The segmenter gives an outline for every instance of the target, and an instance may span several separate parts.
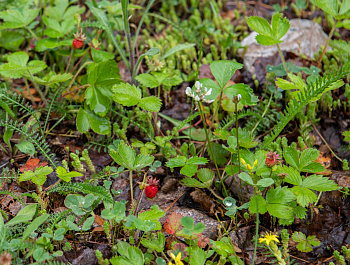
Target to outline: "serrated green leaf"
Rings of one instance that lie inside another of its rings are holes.
[[[161,101],[158,97],[154,96],[143,97],[139,102],[139,106],[144,109],[148,111],[155,112],[159,112],[161,107]]]
[[[127,83],[120,83],[122,84],[115,85],[113,86],[112,91],[114,92],[113,99],[115,101],[120,104],[124,106],[133,106],[137,104],[138,104],[141,99],[141,90],[138,88]]]
[[[136,157],[134,149],[122,142],[120,144],[119,142],[118,148],[117,150],[111,149],[110,151],[110,155],[114,160],[116,163],[122,166],[131,170],[133,169],[134,164]]]
[[[92,48],[91,50],[92,60],[93,58],[94,62],[99,63],[107,60],[111,60],[114,59],[114,54],[107,52],[99,50]]]
[[[267,187],[272,186],[270,185],[274,184],[274,180],[271,178],[263,178],[265,179],[260,179],[257,183],[258,186]]]
[[[219,60],[221,61],[215,61],[210,64],[210,68],[221,90],[222,90],[237,70],[242,68],[244,66],[241,64],[236,62],[224,60]]]
[[[199,80],[203,87],[207,87],[208,89],[212,88],[212,91],[210,95],[205,98],[209,100],[214,100],[220,95],[221,89],[217,83],[213,80],[208,78],[204,78]]]
[[[257,35],[255,38],[258,44],[266,46],[274,45],[280,43],[282,43],[282,41],[280,41],[276,40],[269,36],[261,35]]]
[[[290,24],[287,18],[283,18],[283,14],[279,13],[275,13],[272,18],[271,24],[272,26],[272,33],[276,40],[280,40],[288,31],[290,27]]]
[[[81,107],[80,108],[77,115],[76,122],[77,128],[80,133],[86,133],[90,128],[89,120],[88,119],[88,115],[87,115],[85,110]]]
[[[299,186],[296,186],[292,188],[292,190],[296,196],[297,197],[297,201],[302,207],[306,207],[311,203],[312,203],[316,202],[317,198],[316,194],[308,188]]]
[[[34,79],[37,83],[42,85],[49,86],[53,84],[64,82],[72,78],[72,75],[69,73],[58,74],[54,74],[52,71],[51,73],[42,78],[34,77]]]
[[[241,173],[237,176],[244,181],[251,185],[254,185],[254,183],[251,177],[248,173],[244,172]]]
[[[86,90],[85,95],[86,102],[94,112],[96,114],[102,117],[106,115],[109,110],[110,106],[110,102],[108,98],[102,94],[99,88],[94,86],[91,86]]]
[[[289,206],[281,204],[267,204],[267,206],[266,207],[268,212],[273,216],[278,217],[276,218],[288,219],[293,217],[293,208]]]
[[[316,160],[319,156],[319,151],[315,149],[311,148],[307,148],[309,149],[304,150],[301,155],[300,158],[299,168],[302,168]]]
[[[21,8],[23,9],[16,9],[8,10],[1,12],[0,13],[0,18],[4,20],[5,21],[3,25],[6,28],[20,28],[25,27],[28,25],[38,16],[40,9],[25,9]]]
[[[198,166],[194,164],[189,164],[191,165],[186,165],[181,168],[180,173],[188,177],[191,177],[195,175],[198,169]]]
[[[200,165],[204,165],[209,162],[208,161],[206,158],[202,157],[199,157],[195,156],[197,157],[192,157],[187,160],[186,163],[188,165],[193,164]]]
[[[313,176],[309,176],[303,181],[302,186],[307,188],[319,191],[330,191],[339,189],[339,186],[332,180],[330,180],[326,177],[324,177],[320,175],[311,175]]]
[[[83,175],[82,173],[74,171],[69,172],[63,167],[60,166],[56,168],[57,177],[58,177],[63,180],[67,182],[69,182],[70,181],[72,177],[78,177]]]
[[[240,103],[241,103],[244,105],[250,105],[248,106],[254,105],[258,102],[258,98],[254,95],[253,91],[249,86],[242,83],[238,83],[225,88],[224,91],[225,95],[229,97],[231,99],[239,94],[241,95],[241,99]]]
[[[332,17],[336,17],[338,14],[339,7],[338,6],[338,1],[336,0],[314,0],[315,4],[325,12],[332,16]]]
[[[90,125],[93,131],[99,134],[108,135],[111,133],[111,124],[109,120],[105,117],[101,117],[95,114],[91,111],[85,111],[85,115],[86,114]]]
[[[297,169],[299,168],[299,158],[298,153],[296,149],[290,146],[283,149],[283,156],[287,163],[293,167]]]
[[[213,180],[214,180],[215,176],[214,172],[210,169],[206,168],[202,168],[198,170],[197,176],[199,179],[199,180],[203,182],[203,184],[209,185],[207,186],[210,187]]]
[[[177,167],[181,167],[185,165],[186,163],[186,157],[184,156],[179,156],[174,158],[173,158],[166,162],[166,166],[172,168]]]
[[[263,214],[267,211],[266,202],[264,198],[260,195],[256,195],[252,197],[251,198],[249,204],[249,211],[252,213],[257,213],[257,200],[258,202],[258,207],[259,213]]]
[[[263,35],[268,36],[272,35],[272,31],[271,27],[268,22],[268,21],[263,18],[255,16],[251,16],[246,19],[248,25],[251,29],[255,31],[259,34]]]
[[[154,157],[147,154],[138,154],[136,158],[133,167],[135,170],[139,170],[143,168],[152,164],[154,160]]]
[[[160,86],[160,84],[156,78],[150,74],[144,73],[146,74],[141,74],[136,77],[136,81],[137,79],[144,87],[153,88]]]

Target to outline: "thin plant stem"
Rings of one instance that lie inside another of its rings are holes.
[[[336,28],[337,22],[338,21],[333,21],[334,23],[328,38],[325,45],[320,58],[317,65],[317,68],[319,68],[323,57],[325,53],[328,46],[329,42],[331,39]]]
[[[27,91],[29,95],[33,106],[36,106],[36,103],[35,103],[33,95],[31,94],[28,82],[26,78],[23,78],[27,89]]]
[[[66,72],[67,74],[71,60],[73,53],[74,50],[72,46],[70,54],[66,68],[65,74]]]
[[[33,37],[38,41],[40,40],[32,30],[28,27],[26,27]]]
[[[236,121],[236,130],[237,144],[237,148],[238,164],[238,170],[239,168],[238,174],[242,173],[241,172],[240,163],[241,163],[240,159],[240,155],[239,150],[240,149],[239,144],[239,132],[238,127],[239,129],[238,122],[238,102],[235,102]],[[240,178],[240,189],[242,201],[241,203],[243,203],[243,190],[242,181]]]
[[[268,104],[267,104],[263,113],[261,117],[262,118],[266,115],[268,109],[269,109],[274,93],[271,93],[271,94]],[[260,123],[262,119],[259,119],[260,120],[256,123],[251,132],[251,135],[253,135],[253,133],[257,127]]]
[[[72,75],[73,72],[77,67],[85,56],[91,49],[91,47],[89,47],[86,52],[82,55],[78,62],[77,62],[73,68],[70,72]]]
[[[28,72],[31,78],[31,80],[37,92],[45,105],[47,104],[47,101],[43,93],[40,89],[38,85],[36,83],[34,79],[34,77],[30,71],[28,69]]]
[[[92,63],[92,61],[88,61],[90,62],[85,62],[79,69],[73,78],[68,87],[67,90],[70,88],[80,72],[81,72],[83,68],[87,65]]]
[[[288,78],[288,71],[289,73],[287,66],[287,65],[282,52],[280,48],[279,44],[276,44],[281,58],[284,68],[286,72]]]
[[[222,178],[221,178],[219,169],[217,165],[214,152],[213,152],[211,143],[209,137],[209,133],[206,124],[204,116],[201,102],[198,102],[200,114],[201,114],[203,122],[205,132],[208,143],[209,149],[211,154],[214,161],[215,166],[223,189],[227,197],[228,195],[228,193],[225,186]]]
[[[130,186],[131,198],[131,205],[133,205],[134,198],[133,197],[133,177],[132,170],[130,170],[129,173]]]
[[[237,192],[239,199],[240,203],[243,204],[243,198],[242,198],[240,193],[238,187],[236,179],[234,175],[232,175],[232,177],[229,187],[231,187],[233,183],[233,181],[234,181]],[[233,154],[231,152],[231,157],[230,162],[231,170],[233,166],[233,161],[232,163],[233,158]]]
[[[256,224],[255,241],[254,248],[253,261],[252,265],[256,264],[255,263],[255,260],[256,256],[257,246],[259,231],[259,214],[258,199],[256,191],[256,187],[254,187],[254,194],[256,201],[257,212],[256,215]]]

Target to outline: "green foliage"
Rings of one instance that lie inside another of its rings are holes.
[[[350,18],[350,1],[346,0],[341,1],[341,5],[338,4],[340,3],[336,0],[312,0],[317,6],[337,20],[345,19],[346,18]]]
[[[342,68],[330,75],[318,78],[315,82],[307,85],[305,94],[300,93],[296,95],[296,97],[291,100],[284,111],[284,114],[281,114],[280,118],[277,124],[270,135],[266,136],[262,145],[261,148],[266,148],[280,133],[292,118],[298,113],[303,110],[303,108],[313,100],[321,95],[331,87],[338,83],[338,81],[346,76],[350,73],[350,62],[347,62]]]
[[[145,167],[149,166],[154,161],[154,157],[147,154],[140,154],[136,155],[134,149],[128,145],[122,142],[121,142],[117,145],[116,149],[110,149],[110,155],[116,163],[117,163],[121,166],[130,170],[140,170]]]
[[[205,188],[210,188],[214,180],[215,176],[214,172],[211,170],[206,168],[202,168],[198,170],[197,175],[199,181],[193,178],[190,178],[190,177],[182,179],[181,182],[184,186],[190,187]]]
[[[290,27],[290,24],[287,18],[283,18],[283,14],[279,13],[275,13],[272,18],[271,25],[264,18],[253,16],[247,18],[247,23],[251,29],[257,32],[258,34],[256,37],[257,42],[262,45],[274,45],[282,42],[281,38],[286,34]]]
[[[306,237],[302,232],[294,232],[292,236],[292,239],[296,242],[298,242],[297,247],[298,250],[304,252],[308,252],[312,251],[312,247],[314,246],[318,246],[320,245],[320,241],[315,237],[317,236],[310,236]]]
[[[182,167],[180,173],[188,177],[191,177],[195,175],[198,169],[198,165],[205,165],[208,161],[206,158],[202,157],[192,157],[188,159],[184,156],[177,156],[177,157],[170,159],[166,164],[169,168]],[[202,178],[206,180],[206,177]]]
[[[34,172],[32,171],[28,171],[28,170],[21,174],[19,178],[19,181],[26,181],[30,180],[37,185],[41,185],[40,186],[44,184],[47,178],[47,175],[54,171],[53,170],[52,168],[48,166],[46,166],[42,167],[36,168]]]
[[[141,89],[138,88],[127,83],[123,83],[118,85],[113,86],[113,100],[120,104],[124,106],[133,106],[137,105],[142,108],[148,111],[155,112],[159,112],[159,111],[161,107],[161,100],[158,98],[154,96],[150,96],[141,98]]]

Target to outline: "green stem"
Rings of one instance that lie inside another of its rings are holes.
[[[199,108],[200,113],[202,118],[203,123],[206,136],[210,152],[214,162],[217,172],[219,178],[223,189],[227,197],[228,195],[228,193],[225,186],[222,178],[221,178],[219,169],[217,164],[216,161],[214,151],[213,153],[211,142],[209,138],[209,133],[206,126],[205,118],[203,113],[202,106],[201,102],[198,102]]]
[[[326,44],[323,50],[320,58],[318,62],[317,67],[319,68],[323,57],[325,53],[328,46],[329,42],[332,37],[335,30],[336,29],[337,21],[333,21],[334,23],[328,38],[326,42]]]
[[[252,265],[256,264],[255,263],[256,254],[257,248],[258,239],[259,231],[259,214],[258,199],[256,191],[256,187],[254,185],[254,194],[256,201],[257,212],[256,215],[256,224],[255,241],[254,248],[253,261]]]
[[[271,93],[269,101],[265,108],[265,109],[261,117],[262,118],[266,115],[267,110],[269,109],[274,93]],[[257,127],[260,123],[262,119],[260,119],[259,120],[254,127],[251,132],[251,135],[253,135],[253,133]]]
[[[130,186],[131,198],[131,205],[133,205],[133,199],[134,201],[133,196],[133,177],[132,170],[130,170],[129,173]]]
[[[239,141],[239,132],[238,127],[239,129],[238,122],[238,102],[235,102],[236,121],[236,129],[237,145],[237,149],[238,163],[239,169],[238,173],[240,174],[241,173],[240,162],[240,157],[239,148],[240,150]],[[240,184],[241,200],[242,200],[241,202],[243,205],[243,190],[242,181],[240,178]]]
[[[73,78],[68,87],[67,90],[70,89],[73,83],[77,77],[78,75],[82,70],[85,66],[92,63],[92,61],[87,61],[89,62],[85,62],[79,69]]]
[[[32,30],[28,27],[26,27],[33,37],[38,41],[40,40]]]
[[[40,89],[38,85],[36,83],[34,77],[30,71],[28,69],[28,72],[31,78],[31,80],[37,92],[44,103],[46,105],[47,105],[47,101],[43,93]]]
[[[27,91],[29,95],[33,106],[36,106],[36,104],[33,97],[32,93],[30,92],[30,88],[28,82],[26,78],[23,78],[27,89]]]
[[[287,67],[286,62],[284,58],[283,54],[280,48],[279,44],[276,44],[281,58],[284,68],[286,72],[288,78],[288,72],[289,72]]]

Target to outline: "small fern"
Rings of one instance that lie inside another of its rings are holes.
[[[100,152],[101,150],[106,153],[108,152],[108,146],[112,144],[113,143],[113,139],[111,138],[105,138],[97,139],[97,137],[93,137],[91,141],[88,141],[90,142],[86,144],[87,148],[87,149],[91,149],[95,151]]]
[[[9,190],[7,192],[7,190],[5,191],[0,191],[0,195],[9,195],[18,201],[21,205],[25,206],[27,204],[23,201],[22,197],[24,196],[20,195],[19,195],[13,191]]]
[[[65,193],[70,192],[77,193],[92,194],[99,197],[104,201],[111,203],[113,203],[113,198],[108,190],[101,186],[92,186],[91,184],[87,183],[73,183],[69,182],[67,183],[61,183],[50,188],[46,190],[46,194],[51,194],[49,193],[56,192]]]
[[[265,148],[274,141],[293,117],[298,113],[303,110],[306,105],[310,102],[316,98],[318,98],[339,80],[345,77],[350,74],[350,60],[345,65],[336,72],[330,75],[327,75],[323,77],[319,77],[314,83],[308,84],[306,90],[305,88],[305,93],[298,93],[289,103],[284,111],[283,115],[282,112],[280,118],[270,135],[266,136],[262,145],[261,144],[261,148]]]
[[[66,265],[66,263],[57,261],[47,261],[47,265]]]
[[[5,88],[0,88],[0,106],[4,108],[13,118],[16,118],[11,112],[13,113],[11,109],[9,107],[11,106],[16,107],[21,111],[25,114],[24,115],[33,117],[36,121],[39,126],[41,124],[37,115],[37,111],[32,108],[32,106],[30,106],[30,102],[25,103],[25,98],[24,98],[19,95],[13,92],[11,96],[11,93]],[[43,132],[41,128],[40,127],[40,132],[43,136]]]
[[[259,119],[262,119],[261,114],[258,113],[254,111],[247,109],[248,110],[243,110],[238,113],[238,119],[240,119],[249,116],[253,116]],[[236,122],[236,118],[234,115],[233,119],[230,117],[226,117],[222,122],[221,120],[221,125],[222,129],[227,129],[233,124]]]
[[[50,216],[48,220],[49,224],[48,227],[54,230],[56,224],[61,220],[66,217],[70,214],[71,214],[72,210],[70,209],[57,213],[54,213],[50,214]]]
[[[56,162],[56,158],[54,154],[51,151],[48,144],[45,142],[44,138],[34,131],[29,133],[29,129],[21,122],[10,120],[0,120],[0,126],[8,127],[9,128],[14,131],[15,131],[20,134],[27,140],[33,144],[36,148],[51,164],[55,169],[57,166]]]
[[[96,28],[104,30],[105,28],[105,26],[103,24],[98,21],[85,21],[81,22],[80,26],[83,28],[92,27],[92,28]]]

